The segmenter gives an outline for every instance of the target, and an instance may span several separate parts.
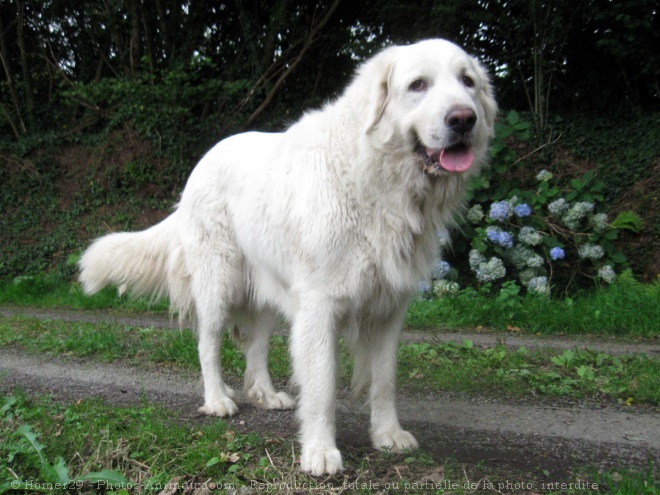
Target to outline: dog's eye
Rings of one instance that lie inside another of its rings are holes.
[[[415,80],[410,84],[409,89],[410,91],[417,92],[421,92],[426,90],[427,86],[427,84],[425,80],[420,78]]]
[[[470,77],[466,75],[463,75],[462,78],[462,82],[465,86],[469,88],[473,88],[475,85],[475,84],[474,80]]]

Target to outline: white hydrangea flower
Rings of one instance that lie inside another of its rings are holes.
[[[540,276],[530,279],[527,285],[528,290],[531,292],[542,295],[550,295],[550,287],[548,283],[547,277],[543,276]]]
[[[476,249],[472,249],[469,254],[469,260],[470,268],[474,271],[476,271],[480,265],[485,263],[486,261],[485,257]]]
[[[454,295],[459,293],[460,287],[456,282],[452,282],[447,280],[439,280],[433,283],[433,292],[437,297],[441,297],[449,295]]]
[[[604,256],[604,250],[601,246],[588,243],[579,247],[578,252],[578,256],[583,259],[598,260]]]
[[[576,230],[579,226],[581,221],[586,215],[592,211],[594,207],[593,203],[583,202],[578,202],[573,205],[562,217],[562,221],[566,227],[572,230]]]
[[[528,266],[527,261],[530,258],[535,255],[534,251],[527,247],[521,245],[517,245],[512,248],[506,251],[506,253],[509,259],[518,270],[522,269]]]
[[[536,179],[539,181],[548,181],[553,177],[552,173],[544,169],[545,170],[542,170],[537,174]]]
[[[543,258],[539,255],[535,253],[533,255],[529,257],[526,261],[527,266],[531,268],[539,268],[543,266],[544,262]]]
[[[480,264],[476,271],[477,279],[482,282],[490,282],[502,278],[506,275],[506,269],[502,260],[496,257],[492,257],[488,262]]]
[[[438,239],[439,245],[441,248],[445,248],[449,246],[450,244],[450,235],[448,230],[446,229],[441,229],[437,231],[436,232],[436,238]]]
[[[525,226],[520,229],[520,231],[518,235],[518,239],[523,243],[529,246],[536,246],[542,242],[542,238],[541,234],[532,227]]]
[[[607,214],[603,213],[599,213],[592,216],[589,220],[589,224],[593,229],[597,233],[601,233],[605,231],[608,225],[608,218]]]
[[[548,205],[548,211],[553,215],[557,217],[561,216],[565,212],[567,211],[570,206],[568,202],[563,198],[561,198],[554,201]]]
[[[521,282],[524,286],[528,285],[530,281],[536,277],[540,276],[539,270],[531,268],[527,268],[519,273],[519,278]]]
[[[476,204],[468,210],[467,217],[468,221],[473,224],[478,224],[483,219],[484,215],[483,209],[480,204]]]
[[[609,265],[605,265],[598,270],[598,276],[602,279],[607,283],[610,284],[614,282],[616,275],[613,268]]]

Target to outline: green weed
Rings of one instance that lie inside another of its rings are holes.
[[[36,467],[37,479],[28,479],[30,476],[18,476],[16,470],[2,470],[14,476],[5,475],[4,482],[0,477],[0,494],[10,491],[43,492],[63,491],[75,488],[80,489],[89,485],[110,486],[126,486],[129,482],[123,475],[115,471],[106,469],[72,477],[66,462],[62,456],[56,457],[54,463],[48,460],[45,446],[39,442],[38,435],[30,424],[24,423],[13,432],[8,435],[7,442],[3,445],[2,450],[7,451],[7,464],[12,464],[17,457],[23,458],[25,466]],[[0,412],[0,417],[5,421],[11,421],[13,417],[12,409],[18,401],[15,397],[10,397],[5,400]]]
[[[509,394],[518,395],[537,394],[551,396],[589,397],[608,398],[615,401],[660,404],[660,395],[655,384],[660,378],[660,361],[640,355],[634,356],[613,356],[588,350],[568,350],[559,355],[547,350],[530,351],[523,347],[516,350],[499,345],[483,349],[476,348],[470,340],[460,345],[454,343],[432,344],[426,343],[401,345],[399,356],[399,381],[403,386],[487,394]]]
[[[643,355],[612,356],[588,350],[568,350],[559,354],[551,350],[511,349],[501,345],[479,349],[468,339],[462,345],[451,343],[436,344],[424,343],[401,344],[399,354],[399,381],[405,386],[477,393],[541,394],[550,396],[599,397],[623,401],[633,400],[637,403],[660,404],[660,390],[656,387],[660,377],[660,361]],[[21,318],[0,318],[0,346],[18,345],[31,352],[64,354],[113,361],[121,360],[130,365],[139,366],[150,364],[174,366],[181,369],[199,370],[195,337],[190,330],[171,330],[128,327],[105,323],[97,324]],[[286,339],[280,335],[271,339],[270,368],[276,380],[287,379],[291,373]],[[222,347],[223,371],[240,380],[245,372],[245,361],[239,344],[227,336]],[[340,360],[340,380],[343,385],[350,382],[351,366],[350,349],[342,345]]]
[[[522,296],[507,286],[494,296],[489,296],[470,288],[462,290],[456,294],[432,300],[418,299],[411,303],[405,325],[414,328],[454,329],[484,327],[503,330],[510,326],[520,327],[524,332],[551,334],[559,333],[572,334],[601,334],[634,337],[654,338],[660,336],[660,283],[645,285],[635,281],[629,274],[624,274],[612,285],[597,290],[559,299],[530,295]]]

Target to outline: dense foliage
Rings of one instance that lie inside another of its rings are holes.
[[[298,109],[304,103],[329,97],[342,83],[356,61],[390,41],[405,42],[426,37],[448,37],[480,56],[495,73],[499,97],[504,107],[530,110],[538,126],[547,127],[552,109],[611,109],[612,102],[623,107],[658,105],[658,82],[660,15],[654,0],[572,2],[565,0],[422,1],[417,3],[377,0],[350,2],[339,0],[279,0],[272,2],[243,1],[169,2],[162,0],[0,0],[0,54],[2,61],[0,92],[0,125],[5,134],[16,139],[48,130],[63,136],[125,118],[129,102],[145,108],[156,104],[167,111],[162,120],[181,116],[176,107],[183,107],[202,122],[213,121],[208,136],[275,120],[281,124],[283,108]],[[117,99],[129,93],[131,102]]]
[[[250,127],[277,131],[299,116],[302,110],[332,97],[345,84],[357,62],[388,43],[442,36],[460,43],[490,67],[501,107],[524,113],[529,124],[502,119],[494,150],[493,167],[473,188],[473,201],[485,212],[482,223],[466,223],[455,245],[453,266],[469,276],[469,251],[475,249],[488,261],[495,255],[509,265],[508,275],[521,284],[521,272],[503,251],[506,247],[493,242],[496,227],[520,240],[520,229],[533,226],[545,242],[532,248],[547,262],[552,248],[564,248],[567,257],[533,274],[562,289],[591,280],[606,265],[618,270],[622,261],[610,222],[622,211],[632,210],[646,216],[640,240],[631,239],[634,228],[624,232],[628,257],[637,274],[654,272],[656,264],[645,262],[660,238],[655,191],[660,143],[658,64],[659,13],[652,0],[569,2],[565,0],[424,1],[415,3],[395,1],[279,0],[272,2],[167,2],[163,0],[0,0],[0,181],[4,184],[0,194],[0,280],[55,267],[67,275],[75,270],[70,260],[92,236],[109,229],[141,228],[160,218],[176,199],[192,166],[210,145],[224,136]],[[562,221],[546,209],[555,198],[575,194],[570,204],[594,203],[592,214],[614,209],[603,233],[581,231],[562,237]],[[508,225],[498,225],[489,215],[491,204],[504,201],[513,208],[528,205],[532,214],[507,218]],[[604,247],[604,257],[586,271],[578,252],[587,234]],[[537,183],[534,177],[545,167],[555,178]],[[575,171],[575,158],[583,163]]]

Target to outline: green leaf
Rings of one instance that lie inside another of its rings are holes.
[[[30,483],[23,481],[14,480],[0,484],[0,495],[7,492],[12,491],[26,491],[33,492],[50,493],[53,491],[48,488],[35,488],[34,483]]]
[[[629,211],[621,211],[617,216],[611,224],[615,228],[631,231],[635,233],[639,233],[643,227],[643,223],[641,218],[635,212]]]
[[[44,446],[38,442],[36,435],[32,430],[31,426],[27,424],[24,424],[16,430],[16,434],[24,437],[32,448],[34,452],[39,456],[40,462],[44,465],[48,464],[45,458],[42,453]]]
[[[87,482],[93,484],[103,483],[105,485],[124,486],[129,483],[128,479],[119,472],[108,470],[104,470],[96,472],[91,472],[85,475],[81,476],[75,478],[75,481],[82,482]]]
[[[55,465],[49,466],[52,470],[53,476],[53,481],[57,483],[64,484],[68,483],[70,481],[70,477],[69,472],[64,459],[61,457],[56,458]]]
[[[217,457],[214,457],[207,461],[206,466],[207,468],[215,465],[222,461]]]
[[[515,126],[520,120],[519,114],[514,109],[507,114],[506,119],[507,123],[512,126]]]
[[[612,261],[613,261],[618,264],[622,264],[626,262],[626,257],[623,253],[619,251],[612,254],[611,257]]]
[[[505,126],[504,126],[500,124],[496,126],[496,138],[501,140],[506,138],[512,135],[514,131],[511,127]]]
[[[11,396],[6,398],[6,401],[2,408],[0,408],[0,416],[4,416],[16,403],[17,401],[16,397]]]

